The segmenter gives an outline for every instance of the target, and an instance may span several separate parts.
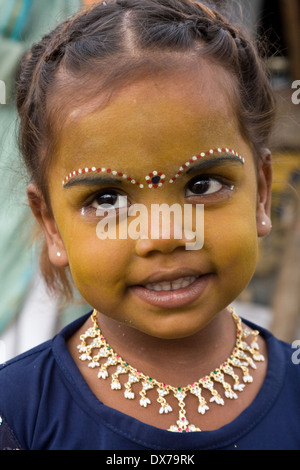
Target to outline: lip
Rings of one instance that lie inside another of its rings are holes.
[[[167,271],[160,270],[142,279],[139,283],[139,285],[144,285],[152,283],[171,282],[184,277],[198,277],[207,273],[200,272],[199,270],[195,270],[190,268],[184,268],[180,268],[174,269]]]
[[[196,280],[188,286],[176,290],[166,291],[157,291],[148,289],[141,285],[135,285],[130,287],[131,292],[143,301],[153,306],[169,309],[188,306],[197,300],[202,294],[206,288],[213,274],[209,273],[200,275],[198,274]],[[165,275],[156,276],[156,275],[150,277],[152,283],[155,282],[171,281],[175,280],[174,273],[170,273],[169,277]],[[158,280],[153,281],[154,277]],[[184,276],[176,276],[180,278]],[[151,281],[147,281],[148,284]]]

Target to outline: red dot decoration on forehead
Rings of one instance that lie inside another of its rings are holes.
[[[149,188],[156,188],[162,186],[162,185],[165,181],[165,175],[161,172],[154,171],[150,173],[145,177],[145,178]]]
[[[128,181],[133,184],[138,186],[143,189],[144,185],[140,183],[133,178],[124,173],[113,170],[110,168],[100,168],[92,167],[90,168],[82,168],[72,172],[67,175],[62,182],[63,186],[64,185],[74,177],[76,176],[85,174],[93,172],[110,174],[118,177]]]
[[[144,188],[144,184],[138,181],[124,173],[110,168],[100,168],[93,167],[89,168],[81,168],[77,170],[73,171],[66,176],[62,182],[63,186],[74,177],[80,175],[91,173],[104,173],[113,175],[123,179],[140,188]],[[202,152],[186,161],[180,166],[177,172],[174,176],[169,179],[169,183],[175,182],[177,178],[179,178],[187,168],[197,161],[205,157],[214,155],[219,153],[223,153],[232,154],[239,159],[244,165],[245,159],[232,149],[221,147],[223,148],[217,148],[211,149],[205,152]],[[166,176],[161,172],[155,170],[147,174],[145,178],[148,188],[159,188],[164,184],[166,180]]]
[[[169,183],[173,183],[185,170],[187,168],[198,160],[202,158],[220,153],[225,153],[229,154],[230,153],[236,157],[240,159],[240,160],[244,165],[245,159],[237,152],[232,149],[221,147],[223,148],[217,148],[211,149],[205,152],[201,152],[201,153],[193,157],[187,161],[180,167],[175,176],[172,177],[169,181]]]

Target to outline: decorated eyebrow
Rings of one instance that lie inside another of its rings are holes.
[[[81,168],[70,173],[66,176],[62,182],[63,187],[67,187],[79,184],[93,185],[99,182],[104,183],[119,183],[123,180],[135,185],[142,189],[145,185],[125,173],[109,168],[102,168],[92,167],[90,168]],[[169,179],[168,183],[174,183],[184,172],[188,173],[194,169],[197,169],[200,165],[196,165],[196,162],[200,163],[200,160],[208,156],[218,155],[223,154],[223,156],[209,160],[201,161],[201,167],[204,167],[206,162],[208,167],[215,165],[224,160],[234,160],[244,164],[245,160],[239,153],[232,149],[226,148],[214,148],[194,156],[182,164],[175,175]],[[146,185],[149,188],[157,188],[162,186],[166,180],[166,175],[162,172],[155,170],[145,176]],[[102,175],[96,178],[92,178],[81,176],[93,173],[101,174]],[[76,178],[80,175],[80,179]]]

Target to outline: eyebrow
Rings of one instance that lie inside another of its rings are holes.
[[[108,184],[122,184],[122,180],[129,182],[144,189],[144,184],[137,181],[133,178],[124,173],[108,168],[99,168],[93,167],[91,168],[82,168],[72,172],[67,175],[62,182],[63,187],[67,188],[81,185],[86,186],[92,186]],[[169,183],[173,183],[184,173],[189,174],[200,170],[206,170],[214,167],[218,165],[229,161],[237,162],[243,165],[246,160],[234,150],[226,148],[214,148],[194,156],[182,164],[175,175],[169,179]],[[149,188],[156,188],[161,186],[166,180],[166,176],[161,172],[155,170],[144,177]],[[215,154],[219,156],[207,159],[202,158],[209,156],[211,157]]]
[[[116,178],[107,176],[92,175],[90,176],[84,176],[77,178],[75,178],[75,176],[64,184],[64,188],[67,188],[81,185],[84,186],[93,186],[109,184],[122,184],[121,180]]]
[[[241,159],[240,157],[233,155],[228,154],[228,155],[221,156],[211,159],[210,159],[199,161],[189,168],[187,169],[186,174],[189,174],[200,169],[203,170],[209,169],[221,163],[224,163],[228,161],[239,162],[237,163],[241,164],[245,163]]]

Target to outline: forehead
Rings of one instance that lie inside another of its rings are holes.
[[[241,137],[238,132],[237,115],[235,111],[235,102],[231,78],[222,68],[205,64],[193,70],[181,71],[175,75],[156,78],[155,76],[134,82],[116,91],[110,95],[103,93],[87,104],[69,110],[67,118],[59,134],[56,156],[56,162],[67,173],[81,167],[106,166],[115,166],[116,170],[133,174],[137,172],[137,167],[143,167],[144,172],[152,169],[159,164],[163,171],[173,165],[177,165],[187,156],[219,146],[237,148]]]

